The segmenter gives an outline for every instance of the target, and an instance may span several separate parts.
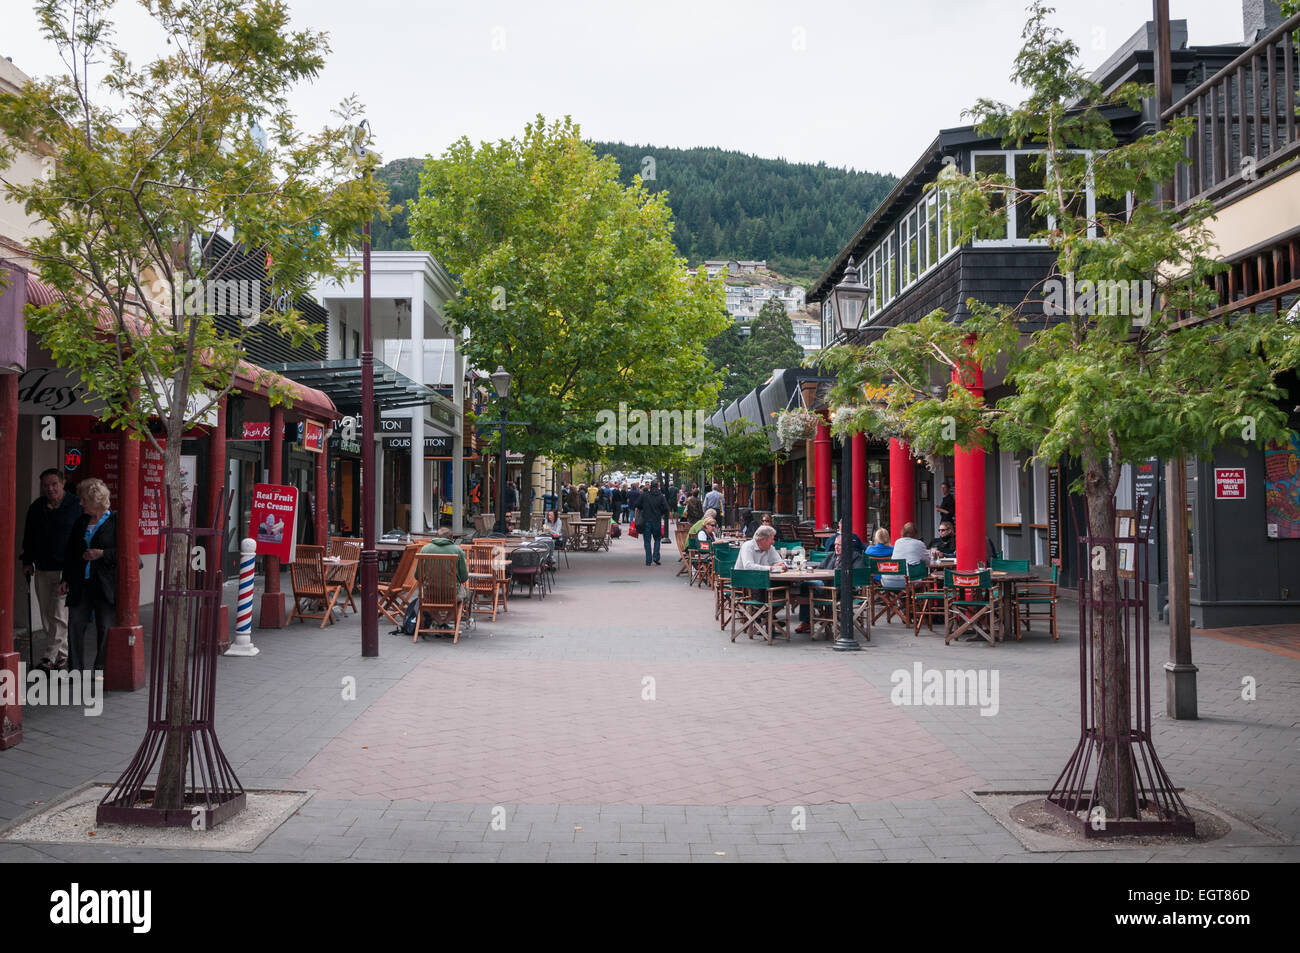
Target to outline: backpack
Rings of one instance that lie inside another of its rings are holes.
[[[612,523],[609,529],[609,535],[611,539],[617,539],[621,537],[621,529],[618,523]]]

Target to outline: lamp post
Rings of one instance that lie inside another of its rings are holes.
[[[377,657],[379,653],[378,640],[378,562],[376,546],[374,500],[375,496],[374,478],[375,468],[374,435],[379,432],[375,409],[373,372],[374,364],[371,315],[371,224],[368,218],[363,227],[363,338],[361,359],[362,413],[366,422],[362,432],[362,465],[360,494],[363,508],[363,546],[360,565],[362,592],[362,657]],[[359,160],[367,155],[366,145],[371,135],[368,121],[364,120],[358,125],[354,152]]]
[[[854,634],[852,565],[855,555],[853,539],[845,539],[846,534],[852,536],[852,497],[853,471],[851,439],[846,437],[842,442],[840,510],[840,543],[841,547],[838,596],[840,611],[840,630],[832,647],[837,651],[854,651],[862,649]],[[858,331],[871,289],[860,281],[853,256],[849,255],[842,280],[830,291],[837,330],[842,336]]]
[[[507,462],[505,440],[506,429],[505,425],[508,419],[507,403],[512,379],[512,375],[499,365],[496,371],[490,376],[494,389],[501,401],[501,419],[499,453],[499,473],[497,496],[497,517],[495,531],[499,533],[507,533],[505,501],[505,494],[507,474]]]

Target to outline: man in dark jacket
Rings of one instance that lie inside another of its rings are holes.
[[[27,512],[22,543],[21,560],[26,576],[34,581],[47,640],[47,650],[39,665],[44,670],[67,668],[68,646],[68,616],[65,598],[59,591],[70,531],[83,512],[78,497],[66,491],[63,476],[58,469],[47,469],[40,474],[42,496],[31,504]]]
[[[669,512],[669,505],[660,488],[658,482],[654,481],[647,492],[642,495],[639,504],[639,511],[644,523],[644,542],[647,566],[652,564],[660,565],[660,549],[663,531],[663,522]]]

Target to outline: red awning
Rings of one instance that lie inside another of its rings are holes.
[[[339,413],[332,400],[323,392],[297,383],[285,377],[246,361],[240,360],[233,384],[238,391],[268,397],[271,388],[275,387],[291,395],[291,404],[285,409],[291,413],[320,418],[327,422],[338,419]],[[27,275],[27,303],[42,307],[54,304],[63,297],[60,293],[46,285],[29,271]],[[112,333],[116,331],[116,319],[109,309],[102,309],[96,322],[102,331]],[[135,333],[148,333],[145,323],[136,319],[132,328]]]

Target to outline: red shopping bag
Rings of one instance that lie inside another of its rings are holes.
[[[631,538],[637,538],[639,535],[635,521],[629,524],[628,535]]]

